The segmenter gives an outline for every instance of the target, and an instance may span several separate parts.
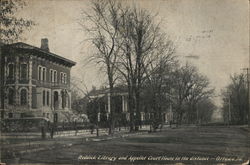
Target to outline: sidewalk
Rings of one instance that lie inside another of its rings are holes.
[[[117,131],[112,135],[108,135],[108,133],[103,131],[99,132],[100,133],[98,137],[96,135],[96,131],[92,134],[81,135],[71,136],[62,136],[56,137],[52,139],[51,138],[43,139],[40,138],[33,141],[5,144],[1,145],[2,152],[3,151],[9,153],[21,154],[40,151],[45,150],[52,150],[56,148],[67,147],[88,142],[96,142],[100,141],[111,140],[116,138],[120,138],[146,133],[149,131],[145,130],[140,130],[139,132],[131,133],[127,130],[122,130],[124,131]]]

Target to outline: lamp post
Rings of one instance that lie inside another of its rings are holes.
[[[196,103],[196,107],[197,119],[197,127],[199,124],[199,115],[198,102]]]
[[[229,102],[228,109],[228,127],[230,125],[231,119],[231,95],[229,93],[229,99],[228,97]]]

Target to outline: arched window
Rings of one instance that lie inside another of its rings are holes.
[[[8,78],[14,78],[14,64],[9,64],[8,67]]]
[[[67,75],[68,74],[64,73],[64,84],[67,84]]]
[[[26,89],[22,89],[20,93],[20,101],[21,105],[26,105],[27,103],[27,90]]]
[[[27,77],[28,73],[27,75],[28,68],[26,63],[24,63],[20,65],[20,78],[23,79],[27,79]]]
[[[63,73],[61,71],[60,76],[60,82],[63,83],[65,82],[63,80],[64,76],[63,78]]]
[[[62,107],[64,110],[65,106],[65,101],[66,103],[65,96],[65,92],[62,91],[61,93],[62,101]]]
[[[47,68],[43,67],[42,72],[42,80],[45,81],[46,81],[46,69]]]
[[[40,65],[38,68],[38,80],[42,80],[42,67]]]
[[[54,71],[54,82],[57,82],[57,71]]]
[[[15,97],[14,89],[10,88],[8,92],[8,104],[13,105],[14,103],[14,95]]]
[[[45,99],[46,95],[45,90],[43,92],[43,106],[45,106],[45,105],[46,97]]]
[[[50,71],[50,82],[54,82],[53,79],[53,74],[54,76],[53,72],[54,73],[52,69]]]

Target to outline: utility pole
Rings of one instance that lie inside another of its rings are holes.
[[[230,125],[231,117],[231,95],[229,95],[229,99],[228,97],[229,100],[228,111],[228,127]]]
[[[250,94],[249,93],[250,93],[249,89],[250,91],[249,86],[249,75],[247,72],[247,80],[248,86],[247,84],[248,87],[248,112],[249,110],[248,115],[248,126],[250,129],[250,96],[249,98]],[[249,59],[249,66],[247,67],[250,67],[250,53],[248,50],[249,56],[248,55]],[[250,0],[249,0],[249,4],[250,4]],[[249,44],[249,48],[250,50],[250,46]],[[249,24],[250,26],[250,23]],[[247,71],[248,73],[248,70]]]
[[[249,98],[250,94],[249,81],[249,74],[250,68],[244,68],[241,70],[246,70],[247,76],[247,92],[248,90],[247,95],[247,102],[248,116],[248,127],[250,127],[250,96]]]

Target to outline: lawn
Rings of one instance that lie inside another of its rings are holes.
[[[34,153],[22,155],[20,161],[22,163],[41,163],[76,164],[80,163],[89,164],[99,163],[102,164],[106,163],[133,164],[131,163],[142,164],[150,163],[171,164],[181,162],[188,164],[207,164],[224,162],[228,164],[242,163],[250,158],[249,149],[250,140],[249,137],[249,132],[238,127],[184,127],[186,128],[171,129],[169,128],[157,133],[147,133],[109,140],[84,142],[81,144],[71,146],[66,148],[58,147],[51,150],[42,151]]]

